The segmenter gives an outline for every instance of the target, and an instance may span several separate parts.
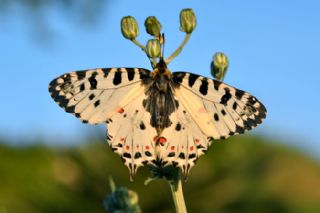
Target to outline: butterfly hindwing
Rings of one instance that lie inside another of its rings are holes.
[[[150,121],[151,115],[144,108],[142,104],[143,100],[146,98],[143,90],[142,92],[139,93],[138,97],[124,107],[115,114],[112,118],[107,121],[108,124],[107,135],[108,142],[111,147],[113,151],[119,154],[123,160],[125,165],[129,168],[131,177],[135,175],[139,167],[147,164],[149,165],[153,165],[153,163],[156,158],[155,148],[155,144],[153,141],[157,134],[156,130],[150,125]]]
[[[126,105],[135,98],[141,88],[141,80],[149,77],[150,71],[144,69],[132,68],[104,68],[100,69],[94,69],[81,71],[77,71],[62,75],[51,82],[49,86],[49,91],[52,97],[65,111],[73,114],[85,123],[96,124],[104,122],[114,114],[120,108]]]
[[[207,151],[211,143],[211,138],[208,138],[201,130],[197,124],[193,119],[189,111],[181,104],[180,104],[176,111],[170,115],[170,120],[172,121],[172,125],[164,130],[162,134],[166,141],[161,148],[161,158],[163,162],[164,166],[171,165],[179,167],[182,171],[186,179],[191,169],[194,165],[197,159]]]

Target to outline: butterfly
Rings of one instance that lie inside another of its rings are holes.
[[[184,176],[188,177],[190,171],[198,158],[206,152],[214,140],[223,139],[233,135],[241,134],[257,126],[266,116],[266,109],[263,104],[250,94],[221,82],[188,72],[170,72],[164,60],[160,60],[153,71],[141,68],[102,68],[71,72],[60,76],[52,81],[49,86],[51,96],[65,111],[74,115],[84,123],[94,124],[107,123],[107,141],[114,152],[120,155],[130,172],[130,177],[134,177],[139,167],[146,165],[162,168],[168,166],[172,166],[180,168]]]

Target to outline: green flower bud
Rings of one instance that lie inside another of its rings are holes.
[[[123,36],[127,39],[133,40],[134,39],[138,36],[139,32],[138,24],[137,23],[134,17],[130,16],[126,16],[122,18],[121,23],[121,31]]]
[[[130,190],[125,187],[117,187],[114,192],[113,192],[105,197],[103,204],[107,212],[124,212],[137,213],[141,213],[141,210],[138,201],[138,194],[135,192]]]
[[[157,36],[157,38],[160,34],[161,30],[162,27],[160,23],[155,16],[149,16],[145,21],[145,23],[144,23],[147,33],[153,36]]]
[[[160,41],[157,39],[152,39],[148,40],[146,47],[146,51],[149,57],[151,58],[155,58],[159,57],[161,52],[161,48]]]
[[[180,13],[180,30],[189,34],[190,33],[195,29],[196,25],[196,17],[192,9],[183,9]]]
[[[137,193],[125,187],[116,187],[116,186],[112,178],[110,176],[109,180],[112,193],[107,195],[104,200],[103,204],[107,212],[119,212],[117,213],[124,212],[137,213],[141,213],[141,209],[140,209],[138,201],[139,201]]]
[[[229,64],[228,58],[227,57],[224,53],[220,52],[214,54],[212,63],[211,64],[211,73],[215,79],[216,78],[218,80],[223,81],[224,78],[226,74]]]

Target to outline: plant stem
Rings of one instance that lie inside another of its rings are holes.
[[[165,62],[167,63],[165,64],[169,64],[175,57],[179,55],[183,48],[186,44],[191,36],[191,33],[187,33],[183,41],[179,47],[167,58]]]
[[[139,47],[145,52],[146,52],[145,47],[146,46],[144,46],[135,39],[132,39],[134,40],[130,40]]]
[[[173,198],[175,207],[176,209],[176,213],[187,213],[187,211],[184,199],[183,191],[182,186],[182,182],[180,172],[179,173],[178,178],[175,180],[168,181],[169,183]]]

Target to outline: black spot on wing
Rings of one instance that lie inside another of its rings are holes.
[[[236,110],[238,105],[236,104],[238,103],[234,102],[232,107],[234,111],[235,110]]]
[[[219,89],[220,84],[221,86],[221,82],[216,80],[211,80],[213,81],[214,89],[218,91]]]
[[[74,113],[75,111],[75,106],[69,106],[71,107],[66,107],[65,106],[65,111],[69,113]],[[59,105],[62,107],[64,107],[64,106]]]
[[[100,104],[100,100],[98,100],[94,103],[94,107],[98,107]]]
[[[178,157],[181,159],[185,159],[185,154],[182,152],[181,152]]]
[[[89,96],[89,100],[93,100],[95,96],[96,95],[92,94]]]
[[[123,157],[127,158],[131,158],[131,154],[126,152],[123,154]]]
[[[180,131],[181,129],[181,124],[179,123],[177,123],[175,129],[176,131]]]
[[[217,113],[214,113],[214,117],[215,121],[219,121],[219,117]]]
[[[147,129],[146,128],[146,127],[144,123],[143,122],[142,120],[140,124],[141,125],[139,125],[141,130]]]
[[[241,134],[244,133],[244,128],[238,125],[236,125],[236,130],[234,131]]]
[[[135,72],[134,71],[132,68],[128,68],[127,70],[128,80],[131,81],[134,79]]]
[[[79,80],[83,80],[84,79],[86,75],[86,71],[80,71],[76,72],[76,73],[78,81]]]
[[[63,75],[63,77],[62,77],[64,80],[64,82],[69,83],[71,82],[71,77],[70,73]]]
[[[208,91],[208,83],[207,79],[202,79],[201,82],[202,82],[200,86],[199,90],[202,95],[206,95]]]
[[[134,158],[136,159],[141,158],[141,153],[140,152],[136,152]]]
[[[146,151],[145,154],[146,156],[151,157],[153,155],[148,151]]]
[[[90,89],[92,89],[92,90],[97,88],[97,80],[95,78],[96,75],[93,75],[88,79],[90,84]]]
[[[119,85],[121,83],[122,79],[121,74],[122,76],[122,72],[119,70],[117,70],[114,75],[113,82],[114,85]]]
[[[232,97],[229,89],[227,88],[225,88],[225,93],[221,98],[220,103],[226,105],[227,103],[231,98]]]
[[[83,82],[80,86],[80,92],[84,91],[85,89],[85,84]]]
[[[186,73],[182,72],[175,72],[177,73],[173,73],[173,79],[172,80],[176,83],[181,84],[183,80],[184,76],[185,78]]]
[[[189,154],[188,159],[191,159],[196,157],[196,154],[192,153],[193,154]]]
[[[190,73],[188,79],[188,84],[191,88],[192,87],[199,76],[192,73]]]
[[[100,70],[102,70],[104,74],[104,78],[108,78],[106,77],[108,76],[110,72],[110,68],[103,68]]]
[[[236,90],[235,95],[238,100],[240,100],[244,94],[245,92],[241,90],[237,89]]]
[[[168,155],[168,157],[174,157],[175,156],[175,152],[170,152]]]

